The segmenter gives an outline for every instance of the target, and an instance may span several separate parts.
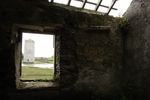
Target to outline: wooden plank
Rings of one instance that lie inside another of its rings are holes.
[[[87,1],[87,3],[94,5],[97,5],[97,3],[95,3]]]
[[[82,0],[74,0],[76,1],[85,2]]]
[[[68,1],[68,7],[70,5],[71,1],[71,0]]]
[[[111,5],[109,9],[108,8],[107,16],[109,14],[115,4],[117,0],[114,0]]]
[[[97,11],[103,0],[100,0],[95,10],[96,11]]]
[[[96,30],[110,30],[111,26],[91,26],[87,29]]]
[[[90,26],[88,27],[80,27],[80,29],[88,33],[91,32],[100,32],[98,31],[103,32],[104,32],[104,31],[109,33],[111,30],[111,26]]]
[[[84,8],[87,1],[88,0],[85,0],[83,4],[82,8]]]
[[[90,32],[95,33],[98,34],[96,33],[100,34],[104,32],[106,33],[110,33],[111,29],[111,26],[91,26],[87,28],[84,28],[84,31],[87,33],[92,33]]]
[[[102,7],[109,8],[109,6],[101,5],[100,6]],[[114,10],[119,10],[116,8],[111,8]]]

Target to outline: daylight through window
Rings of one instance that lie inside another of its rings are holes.
[[[21,69],[21,73],[20,80],[24,82],[46,82],[53,79],[54,75],[54,41],[54,35],[49,35],[43,34],[27,33],[23,32],[25,33],[22,33],[22,58]]]

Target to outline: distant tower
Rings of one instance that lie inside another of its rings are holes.
[[[33,40],[29,39],[27,40],[25,40],[24,50],[23,63],[30,63],[28,64],[33,63],[34,63],[35,57],[34,58],[35,48],[34,44],[35,46],[35,44]]]

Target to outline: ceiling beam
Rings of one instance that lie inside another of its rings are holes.
[[[84,2],[84,0],[74,0],[77,1]]]
[[[87,1],[87,3],[95,5],[97,5],[97,3],[95,3]]]
[[[84,8],[86,3],[87,3],[87,0],[85,0],[83,4],[82,9]]]
[[[106,14],[108,15],[112,9],[115,4],[117,0],[112,0],[112,3],[108,10],[108,12]]]
[[[101,5],[101,4],[103,0],[100,0],[100,2],[97,4],[97,3],[90,2],[86,0],[76,0],[76,1],[83,2],[82,10],[84,8],[86,3],[88,3],[88,4],[97,5],[95,10],[97,11],[99,7],[101,6],[101,7],[109,8],[109,10],[108,10],[109,12],[106,13],[106,14],[109,14],[110,11],[111,11],[112,8],[113,10],[119,10],[117,8],[113,8],[114,5],[117,0],[114,0],[114,2],[112,3],[112,5],[109,7],[109,6]],[[67,5],[69,6],[72,0],[69,0]],[[51,3],[53,3],[54,2],[54,0],[51,0]],[[110,10],[110,11],[109,10]]]
[[[100,6],[105,8],[109,8],[109,6],[101,5]],[[114,10],[119,10],[116,8],[111,8]]]
[[[103,0],[100,0],[95,10],[96,11],[97,11]]]
[[[86,0],[85,1],[87,2],[85,3],[84,1],[85,4],[88,3],[93,5],[97,5],[98,4],[90,2]],[[109,8],[109,6],[102,5],[98,5],[101,6],[102,7]],[[113,10],[117,10],[117,8],[112,8]],[[84,4],[84,6],[85,6],[85,5]]]
[[[67,5],[69,6],[71,2],[71,0],[69,0]]]

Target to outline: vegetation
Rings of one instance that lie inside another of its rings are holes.
[[[37,81],[42,80],[40,81],[44,80],[42,81],[46,80],[50,80],[53,79],[53,72],[54,74],[53,69],[45,68],[40,68],[28,66],[26,66],[24,67],[23,65],[22,69],[22,73],[21,80],[32,80]]]
[[[126,33],[127,33],[129,25],[129,23],[127,19],[125,18],[120,18],[119,21],[119,26],[118,26],[121,32]]]
[[[35,62],[33,63],[37,64],[48,63],[53,64],[54,62],[54,57],[53,56],[48,58],[42,57],[37,57],[35,58]]]
[[[48,63],[53,64],[54,62],[54,57],[53,56],[48,58]]]

